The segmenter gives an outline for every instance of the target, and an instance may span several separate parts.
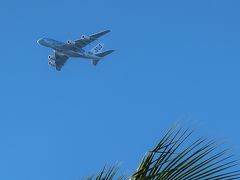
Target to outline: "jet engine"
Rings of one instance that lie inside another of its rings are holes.
[[[90,40],[90,37],[85,35],[83,35],[82,34],[81,39],[87,40]]]
[[[67,43],[67,44],[74,45],[75,45],[75,41],[68,40]]]
[[[56,57],[53,55],[49,55],[48,58],[48,65],[55,67],[56,67]]]

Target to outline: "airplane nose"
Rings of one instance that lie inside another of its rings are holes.
[[[43,40],[42,38],[38,40],[37,39],[37,43],[41,45],[41,44]]]

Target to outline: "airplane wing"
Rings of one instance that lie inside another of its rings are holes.
[[[56,66],[56,70],[60,71],[62,67],[63,67],[66,62],[68,58],[67,56],[63,55],[57,51],[54,51],[54,55],[56,59],[55,62]]]
[[[110,30],[106,30],[104,31],[90,35],[91,36],[84,36],[83,34],[82,38],[75,41],[75,45],[79,48],[82,48],[94,41],[98,39],[100,37],[110,32]]]

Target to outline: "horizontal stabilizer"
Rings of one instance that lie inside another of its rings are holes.
[[[96,66],[97,64],[100,60],[92,60],[92,65]]]
[[[113,52],[115,51],[113,50],[109,50],[101,53],[94,54],[97,56],[101,58],[102,58],[112,53]],[[92,63],[95,67],[97,64],[101,59],[93,59],[92,62]]]
[[[109,50],[101,53],[96,54],[96,56],[101,57],[101,58],[110,54],[115,51],[113,50]]]

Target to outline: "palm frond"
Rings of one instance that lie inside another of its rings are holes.
[[[105,165],[104,167],[101,171],[96,177],[92,176],[87,178],[87,180],[94,180],[92,179],[99,180],[111,180],[115,179],[120,180],[124,180],[127,178],[123,176],[120,176],[116,177],[116,175],[118,171],[119,167],[118,166],[114,166],[110,167],[107,169]]]
[[[216,142],[212,141],[207,138],[199,138],[194,141],[188,141],[192,135],[193,131],[175,126],[175,127],[170,128],[158,144],[153,150],[146,154],[136,171],[131,177],[130,179],[135,180],[140,180],[145,179],[156,180],[227,180],[240,179],[240,170],[235,170],[235,166],[238,165],[236,160],[233,160],[231,155],[228,155],[227,150],[222,150]]]

